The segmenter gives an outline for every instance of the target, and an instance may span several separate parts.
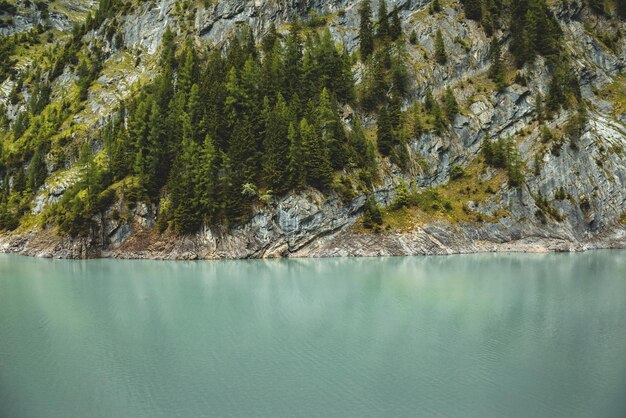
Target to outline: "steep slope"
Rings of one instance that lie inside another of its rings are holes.
[[[164,0],[143,2],[106,2],[86,5],[99,10],[80,27],[60,22],[81,21],[86,12],[70,1],[52,2],[49,23],[32,31],[42,19],[38,6],[19,3],[11,24],[2,24],[17,46],[9,53],[14,62],[0,88],[0,110],[7,115],[2,134],[1,174],[4,215],[0,216],[0,249],[34,255],[68,257],[112,256],[117,257],[184,258],[430,254],[502,250],[576,250],[588,248],[626,246],[626,74],[626,24],[617,15],[621,2],[605,1],[605,11],[599,14],[580,1],[548,3],[558,29],[557,51],[542,53],[518,66],[517,36],[506,16],[512,6],[493,20],[467,18],[468,8],[456,1],[440,1],[440,11],[429,0],[387,2],[389,13],[396,5],[402,26],[402,58],[408,81],[401,102],[403,123],[390,156],[377,152],[375,180],[361,181],[359,170],[347,165],[334,171],[332,187],[301,187],[275,195],[259,180],[245,216],[236,220],[213,219],[196,232],[176,230],[176,218],[166,214],[173,190],[170,182],[149,198],[132,196],[134,175],[105,188],[111,192],[101,208],[80,220],[87,223],[84,231],[66,231],[59,219],[67,219],[64,195],[77,194],[73,202],[88,201],[89,187],[84,185],[90,166],[103,166],[109,154],[102,131],[119,107],[136,99],[162,71],[162,42],[168,28],[174,33],[181,62],[186,40],[192,40],[197,50],[231,48],[233,37],[247,25],[258,43],[275,26],[285,42],[294,18],[303,20],[305,35],[328,29],[348,60],[356,82],[356,98],[341,100],[337,110],[350,142],[355,134],[352,120],[361,119],[367,141],[380,142],[381,109],[391,106],[386,100],[369,107],[363,98],[373,70],[360,58],[360,1],[199,1],[194,4]],[[459,106],[442,126],[429,101],[431,96],[446,109],[449,90]],[[41,40],[39,44],[17,33],[26,31]],[[446,60],[438,58],[440,32]],[[92,157],[78,158],[87,143]],[[369,222],[380,207],[382,221]],[[33,100],[47,91],[50,100]],[[16,191],[16,184],[29,182],[33,183]],[[124,110],[120,119],[127,125],[128,113]],[[374,27],[380,27],[375,10]]]

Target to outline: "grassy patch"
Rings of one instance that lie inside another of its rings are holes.
[[[411,193],[409,197],[409,205],[397,208],[389,207],[382,210],[383,221],[382,230],[392,232],[407,232],[415,229],[416,227],[436,221],[446,221],[450,223],[495,222],[502,216],[506,215],[505,211],[492,217],[470,210],[469,201],[479,204],[492,198],[500,187],[507,182],[507,176],[505,170],[497,170],[495,175],[485,181],[478,180],[486,168],[483,157],[464,169],[465,174],[445,185],[432,189]],[[364,232],[368,231],[359,224],[353,229],[357,232]]]
[[[606,85],[603,89],[596,92],[601,98],[610,102],[613,104],[613,116],[618,116],[626,112],[626,74],[622,74],[617,76],[614,82]]]

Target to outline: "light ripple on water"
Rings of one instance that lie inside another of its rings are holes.
[[[307,260],[188,263],[103,261],[83,262],[52,261],[0,256],[0,416],[91,416],[176,417],[199,416],[357,416],[361,417],[446,416],[624,417],[626,408],[622,393],[626,392],[626,279],[626,253],[605,251],[572,255],[482,255],[453,257],[350,260]]]

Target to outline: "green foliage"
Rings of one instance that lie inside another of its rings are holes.
[[[386,0],[379,0],[378,13],[378,23],[377,38],[384,39],[390,36],[390,32],[389,19],[388,13],[386,5]]]
[[[483,153],[487,164],[496,168],[501,168],[506,170],[509,178],[509,184],[513,187],[519,187],[524,183],[525,179],[522,171],[523,163],[516,145],[510,136],[505,138],[500,138],[494,142],[488,141],[483,145]]]
[[[396,186],[395,190],[396,194],[394,201],[391,208],[397,209],[406,208],[410,206],[411,202],[411,195],[405,182],[400,180],[400,183]]]
[[[8,37],[2,36],[0,39],[0,84],[9,76],[15,75],[16,71],[14,67],[16,63],[16,60],[12,58],[13,54],[15,53],[16,41],[16,37]]]
[[[351,134],[349,138],[350,146],[352,151],[351,160],[352,164],[362,170],[363,178],[366,183],[370,183],[377,178],[377,174],[378,170],[376,158],[376,153],[374,145],[364,134],[360,120],[357,118],[353,121]]]
[[[445,115],[448,121],[452,122],[454,118],[459,112],[459,107],[455,96],[450,86],[449,85],[446,89],[444,97],[444,102],[445,110],[444,108]]]
[[[389,31],[389,34],[391,41],[395,41],[402,36],[402,24],[400,19],[397,5],[395,4],[391,15],[391,19]]]
[[[370,229],[378,229],[383,223],[382,214],[378,205],[374,197],[369,197],[366,201],[363,209],[364,213],[363,218],[363,227]]]
[[[453,180],[457,180],[462,178],[466,176],[465,170],[464,170],[462,166],[458,165],[452,165],[450,169],[450,179]]]
[[[605,12],[604,6],[605,8],[604,0],[585,0],[586,5],[595,13],[599,15],[603,15]]]
[[[505,71],[502,57],[502,53],[500,43],[498,39],[494,37],[491,43],[490,48],[490,56],[491,66],[489,70],[489,76],[491,80],[495,82],[497,87],[498,91],[502,91],[506,87],[505,80]]]
[[[521,0],[513,2],[511,6],[512,10],[510,24],[511,38],[510,50],[516,60],[518,66],[522,66],[526,62],[532,61],[537,54],[549,57],[555,57],[559,54],[561,42],[562,33],[558,23],[544,0]]]
[[[431,112],[433,119],[435,133],[441,134],[446,128],[447,124],[442,110],[439,103],[435,102],[432,106],[432,110]]]
[[[441,0],[433,0],[430,7],[431,13],[439,13],[441,10]]]
[[[317,133],[314,125],[309,124],[305,117],[300,123],[299,129],[301,137],[302,147],[302,167],[305,174],[306,181],[313,186],[323,190],[330,187],[332,180],[332,168],[327,148],[325,147],[321,137]]]
[[[447,55],[443,38],[442,32],[438,29],[435,36],[435,59],[439,64],[443,65],[447,63]]]
[[[577,102],[582,101],[581,96],[578,78],[567,61],[563,61],[556,65],[550,84],[548,94],[546,98],[546,106],[548,111],[553,112],[559,110],[560,107],[569,108]]]
[[[372,23],[371,21],[372,17],[371,0],[366,0],[359,6],[360,25],[359,32],[361,60],[365,62],[374,50],[374,41]]]
[[[407,57],[405,47],[403,42],[400,40],[392,44],[387,43],[376,49],[373,55],[366,61],[362,81],[359,87],[359,101],[361,106],[368,111],[373,111],[380,105],[386,102],[393,96],[403,96],[407,93],[409,83],[408,70],[406,66]]]
[[[616,4],[617,8],[617,12],[619,16],[623,19],[626,19],[626,0],[617,0]]]
[[[31,161],[28,170],[28,175],[27,186],[29,190],[36,191],[44,182],[48,175],[45,160],[45,151],[41,147],[37,149]]]
[[[397,142],[397,139],[395,135],[391,116],[387,106],[383,106],[380,112],[378,120],[377,137],[377,143],[379,152],[385,156],[389,156]]]

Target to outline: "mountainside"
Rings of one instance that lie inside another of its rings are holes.
[[[441,254],[483,251],[564,251],[603,247],[626,247],[626,0],[402,0],[386,2],[350,0],[201,0],[0,1],[0,6],[0,238],[0,251],[52,257],[192,258]]]

